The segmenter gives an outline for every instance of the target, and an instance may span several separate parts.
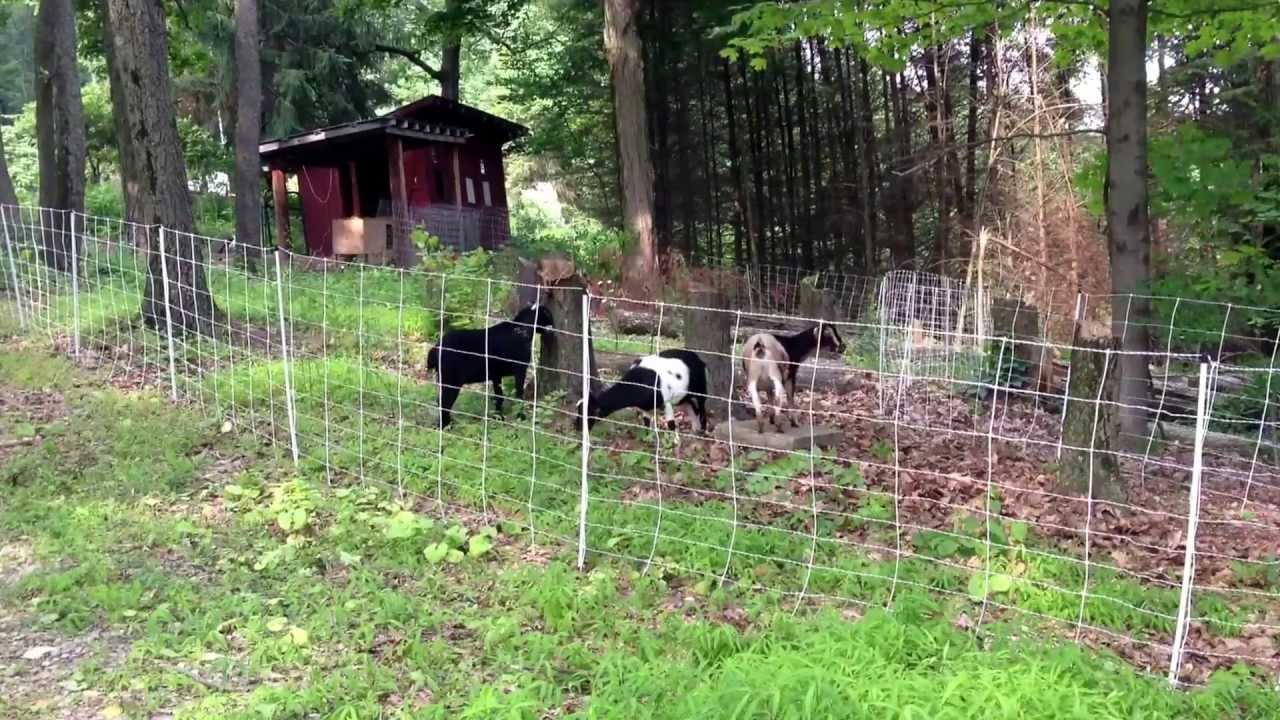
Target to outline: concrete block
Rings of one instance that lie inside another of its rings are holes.
[[[838,443],[842,436],[841,432],[836,428],[823,425],[814,425],[811,438],[808,423],[802,421],[799,427],[791,428],[784,419],[782,430],[766,423],[764,433],[759,433],[754,419],[732,421],[733,443],[786,451],[806,451],[812,446],[820,448],[828,448]],[[720,422],[713,432],[715,438],[727,442],[729,438],[730,421]]]

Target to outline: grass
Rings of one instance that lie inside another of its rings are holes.
[[[527,529],[500,519],[461,522],[437,515],[435,506],[376,482],[328,484],[325,473],[307,463],[299,471],[244,433],[228,432],[193,407],[173,407],[160,395],[112,391],[56,357],[29,351],[0,351],[0,391],[7,397],[53,395],[65,404],[58,416],[31,416],[23,403],[5,403],[3,433],[30,425],[41,441],[18,450],[0,466],[0,544],[29,551],[19,579],[0,593],[5,612],[25,615],[33,633],[85,640],[90,651],[61,684],[42,688],[26,662],[7,672],[0,716],[42,718],[70,708],[102,716],[201,718],[673,718],[1262,718],[1280,713],[1280,698],[1239,671],[1219,674],[1207,689],[1176,693],[1117,659],[1066,646],[1019,640],[999,629],[980,642],[954,625],[949,606],[927,593],[901,589],[894,614],[869,609],[859,620],[834,608],[792,615],[792,601],[774,594],[698,585],[695,576],[600,559],[587,574],[575,571],[564,545],[531,542]],[[475,491],[474,479],[458,476],[456,492]],[[113,643],[120,652],[99,654],[96,643]]]
[[[5,417],[0,434],[42,440],[13,452],[0,467],[0,542],[32,554],[31,570],[3,593],[12,611],[31,614],[41,631],[77,635],[96,630],[128,641],[124,663],[81,664],[77,681],[136,717],[180,707],[179,717],[612,717],[1151,717],[1265,717],[1277,706],[1246,668],[1220,673],[1206,692],[1172,694],[1114,657],[1011,638],[1052,637],[1078,621],[1147,642],[1168,643],[1179,596],[1101,567],[1092,568],[1082,605],[1083,567],[1052,542],[1011,521],[993,524],[988,558],[986,525],[961,510],[948,530],[894,532],[896,505],[849,460],[813,459],[816,470],[844,490],[839,506],[825,505],[814,527],[809,494],[795,501],[789,488],[810,474],[811,458],[750,453],[739,459],[737,475],[708,471],[708,448],[695,446],[664,462],[661,471],[692,492],[656,499],[652,435],[605,428],[590,459],[589,574],[572,570],[580,478],[578,441],[554,396],[542,396],[537,417],[484,421],[484,396],[465,392],[454,411],[465,417],[442,438],[433,427],[434,385],[409,371],[440,330],[434,302],[442,290],[416,275],[369,268],[330,273],[293,272],[286,287],[301,467],[289,463],[283,368],[277,347],[195,341],[178,344],[180,409],[151,393],[121,393],[59,359],[27,351],[0,351],[0,386],[13,393],[51,392],[67,403],[64,418]],[[110,347],[168,377],[163,345],[136,321],[142,277],[131,256],[103,256],[86,273],[78,306],[85,345]],[[268,275],[211,268],[209,286],[235,322],[266,331],[279,323],[272,266]],[[1270,610],[1199,591],[1195,611],[1211,631],[1228,637]],[[452,320],[502,305],[484,278],[450,280],[443,290]],[[63,289],[51,293],[37,329],[64,334],[76,309]],[[649,352],[649,338],[610,334],[607,350]],[[872,363],[871,338],[850,338],[851,355]],[[994,600],[981,641],[963,631]],[[856,624],[826,597],[859,599]],[[22,695],[0,710],[39,717]]]

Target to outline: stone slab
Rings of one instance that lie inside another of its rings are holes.
[[[843,434],[836,428],[823,425],[814,425],[811,438],[808,424],[802,421],[800,427],[793,428],[784,424],[783,432],[766,423],[766,431],[762,433],[757,432],[755,419],[733,421],[733,443],[786,451],[805,451],[811,447],[828,448],[838,443]],[[713,434],[718,440],[729,441],[730,421],[720,422]]]

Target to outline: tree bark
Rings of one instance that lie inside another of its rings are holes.
[[[642,293],[641,298],[656,290],[657,261],[653,211],[654,205],[653,170],[645,110],[645,86],[642,47],[637,26],[638,0],[604,0],[604,46],[610,67],[614,105],[614,113],[621,180],[624,220],[635,244],[624,261],[622,283],[629,291]]]
[[[1150,387],[1148,364],[1149,337],[1146,329],[1150,312],[1149,301],[1139,295],[1146,291],[1150,276],[1150,238],[1148,221],[1147,150],[1147,94],[1146,61],[1148,0],[1114,0],[1110,8],[1109,46],[1106,84],[1109,92],[1106,135],[1108,160],[1105,195],[1113,296],[1112,307],[1112,331],[1125,354],[1120,357],[1121,429],[1127,442],[1145,441]]]
[[[543,394],[563,390],[566,395],[566,404],[571,407],[582,398],[582,340],[583,336],[582,305],[587,283],[577,274],[545,287],[543,302],[554,320],[555,328],[543,337],[537,370],[538,393]],[[593,340],[589,328],[585,334],[589,343],[588,349],[590,369],[589,391],[593,394],[599,392],[598,365],[595,356]]]
[[[76,33],[74,9],[71,0],[41,0],[34,34],[35,84],[39,177],[39,205],[45,208],[84,212],[86,152],[85,129],[76,52]],[[70,232],[70,216],[65,213],[54,213],[47,218],[42,251],[44,261],[49,267],[65,272],[71,270],[72,244],[75,240]]]
[[[1058,477],[1066,489],[1081,494],[1086,493],[1092,483],[1092,497],[1121,502],[1126,493],[1114,450],[1116,430],[1115,406],[1118,383],[1116,356],[1105,352],[1114,347],[1113,340],[1081,337],[1078,326],[1071,361],[1070,395],[1066,400],[1063,423],[1063,452]]]
[[[462,37],[458,31],[451,31],[445,39],[442,49],[439,75],[440,83],[440,93],[442,97],[455,101],[460,99],[460,74]],[[463,0],[447,0],[444,12],[454,18],[459,11]]]
[[[236,118],[235,139],[235,208],[236,236],[240,243],[261,245],[261,165],[258,150],[262,117],[261,110],[261,73],[258,31],[258,0],[236,0],[235,9]]]
[[[118,71],[112,78],[124,80],[117,96],[123,103],[113,111],[124,116],[122,126],[134,145],[134,177],[124,179],[137,185],[138,216],[143,223],[164,227],[165,253],[161,256],[159,238],[152,236],[141,310],[146,324],[162,333],[170,316],[177,335],[193,332],[211,334],[219,314],[208,288],[202,249],[191,234],[194,225],[185,164],[178,135],[168,61],[166,25],[162,0],[107,0],[106,42],[110,43]],[[167,292],[162,278],[168,272]]]
[[[722,60],[721,65],[726,114],[730,173],[736,210],[735,231],[735,263],[740,268],[751,258],[755,232],[751,217],[751,209],[747,194],[742,165],[742,153],[739,147],[731,70],[727,60]],[[746,244],[744,249],[743,237],[745,233]]]
[[[18,203],[15,187],[13,183],[8,169],[3,138],[3,129],[0,127],[0,205],[17,205]]]
[[[976,210],[977,174],[976,169],[978,105],[979,101],[978,83],[983,44],[979,35],[979,31],[976,27],[971,33],[969,48],[968,73],[968,102],[966,122],[966,137],[964,199],[966,211],[965,223],[969,232],[976,232],[978,220],[975,216]],[[966,242],[963,247],[957,248],[957,256],[968,257],[971,251]]]
[[[716,421],[709,418],[729,420],[730,399],[735,397],[733,365],[734,361],[732,330],[733,313],[729,310],[731,303],[724,290],[700,289],[689,292],[688,306],[683,312],[683,326],[687,340],[686,347],[698,353],[707,366],[707,410],[710,425],[714,425]]]
[[[124,217],[128,222],[143,223],[139,196],[140,189],[136,181],[138,177],[132,139],[128,130],[125,114],[120,111],[113,111],[112,115],[119,157],[121,185],[124,203]],[[125,81],[120,72],[119,64],[116,60],[113,45],[108,39],[104,39],[103,50],[108,72],[110,96],[113,109],[123,108],[125,104],[123,93]],[[109,15],[107,4],[108,0],[99,0],[99,14],[105,20]]]

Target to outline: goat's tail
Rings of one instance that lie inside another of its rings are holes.
[[[764,359],[767,354],[767,349],[765,345],[762,341],[757,340],[753,345],[750,351],[753,356],[758,359]]]
[[[439,347],[437,346],[432,348],[428,351],[426,360],[427,370],[430,371],[437,371],[439,367]]]

